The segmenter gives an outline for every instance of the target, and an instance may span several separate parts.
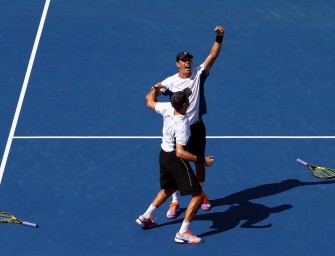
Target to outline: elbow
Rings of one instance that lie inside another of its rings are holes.
[[[181,149],[178,150],[177,148],[176,152],[176,156],[179,158],[187,160],[188,159],[184,159],[186,158],[186,154],[185,150]]]
[[[147,105],[147,108],[154,110],[155,110],[155,108],[156,102],[154,101],[149,100],[149,102],[148,100],[146,107]]]
[[[181,151],[177,150],[176,152],[176,156],[179,158],[182,158],[183,154]]]

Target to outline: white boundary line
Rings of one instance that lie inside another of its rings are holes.
[[[40,22],[31,54],[24,80],[20,95],[15,113],[10,131],[5,149],[0,168],[0,185],[2,180],[2,179],[7,161],[12,142],[21,110],[26,91],[30,77],[37,50],[41,36],[50,3],[51,0],[46,0]]]
[[[163,137],[159,136],[15,136],[14,139],[160,139]],[[208,136],[205,138],[210,139],[335,139],[335,136]]]
[[[20,95],[15,113],[10,131],[5,149],[0,168],[0,185],[2,180],[2,179],[13,139],[161,139],[161,136],[14,136],[26,91],[29,81],[37,50],[42,33],[48,11],[51,0],[46,0],[38,29],[33,47],[24,80]],[[207,136],[208,139],[335,139],[335,136]]]

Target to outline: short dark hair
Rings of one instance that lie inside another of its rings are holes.
[[[185,51],[182,52],[178,53],[176,57],[176,62],[179,62],[177,61],[182,60],[186,58],[190,58],[192,59],[193,57],[194,56],[189,53]]]
[[[177,110],[181,109],[184,103],[186,103],[189,97],[192,93],[191,89],[189,88],[187,88],[182,91],[178,91],[173,93],[171,97],[171,105]]]

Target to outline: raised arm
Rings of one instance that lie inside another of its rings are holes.
[[[208,56],[205,60],[203,64],[204,64],[204,68],[208,73],[218,56],[220,52],[223,39],[224,35],[224,28],[221,26],[216,26],[214,30],[216,34],[216,38],[214,43]]]
[[[155,110],[155,107],[157,103],[157,97],[159,94],[159,89],[158,89],[154,87],[152,87],[150,91],[147,93],[146,97],[147,103],[147,107],[153,110]]]
[[[159,82],[155,84],[152,88],[152,89],[156,89],[156,97],[162,94],[163,94],[163,92],[166,88],[165,86],[160,83],[162,82]]]

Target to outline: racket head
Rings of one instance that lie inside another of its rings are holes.
[[[9,223],[20,224],[36,228],[40,227],[38,226],[40,225],[33,223],[29,222],[18,219],[12,214],[8,212],[0,212],[0,223]]]
[[[8,212],[0,212],[0,223],[13,223],[20,224],[23,222],[19,220],[14,216],[14,215]]]
[[[334,170],[330,168],[319,166],[313,165],[309,163],[305,162],[305,161],[298,158],[296,160],[297,162],[306,166],[310,169],[313,175],[314,176],[321,179],[327,179],[334,178],[335,176],[335,170]]]
[[[327,179],[334,178],[335,176],[335,170],[334,170],[330,168],[318,166],[313,165],[309,164],[308,167],[311,171],[314,176],[321,179]]]

